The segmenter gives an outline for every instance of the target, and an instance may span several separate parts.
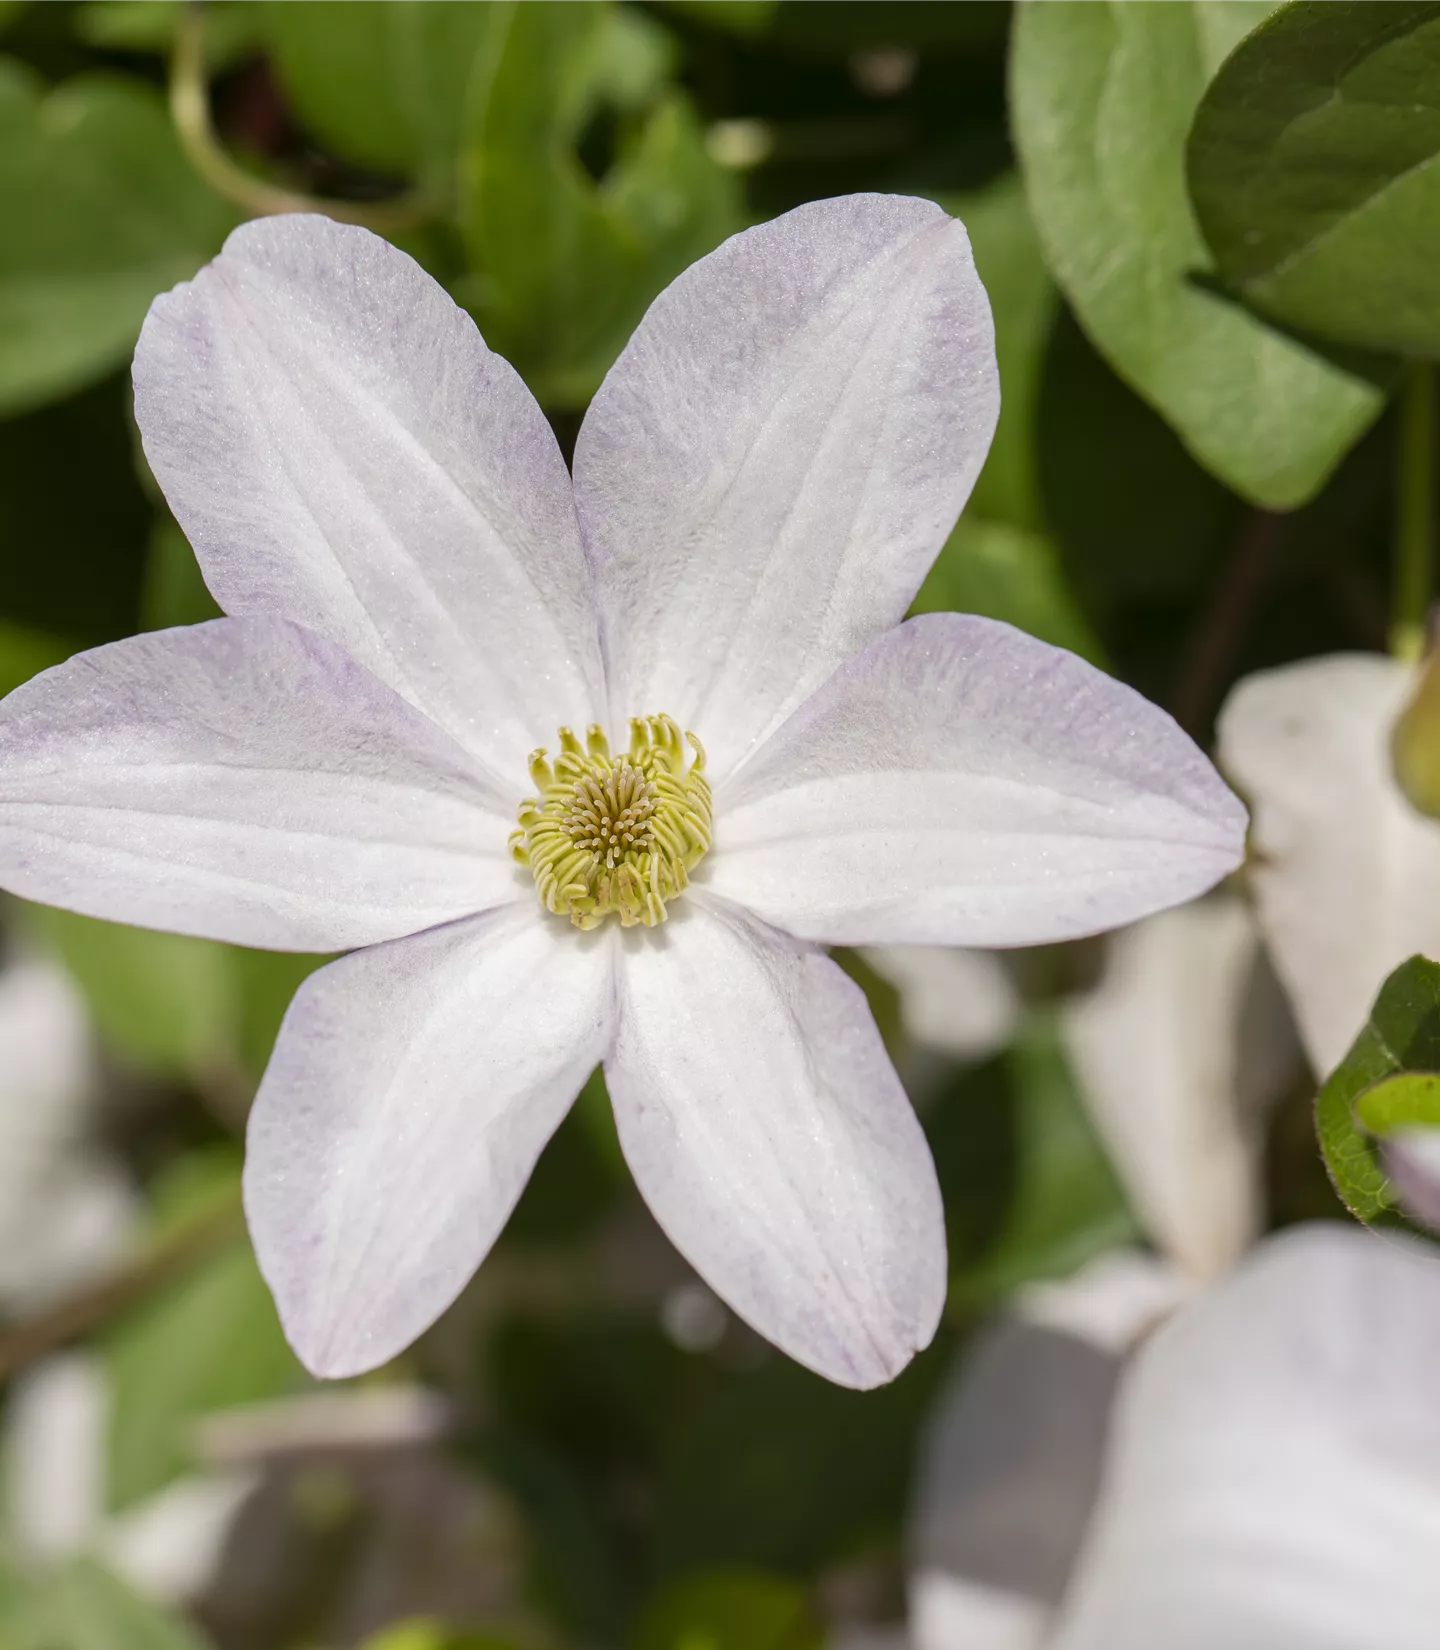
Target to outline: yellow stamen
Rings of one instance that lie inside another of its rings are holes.
[[[666,904],[687,887],[690,872],[711,846],[713,815],[703,747],[693,733],[682,734],[673,719],[664,715],[632,719],[629,750],[613,758],[603,729],[592,724],[583,745],[570,728],[559,729],[560,753],[551,764],[544,748],[531,753],[528,772],[540,795],[521,802],[509,848],[517,861],[530,867],[544,906],[582,929],[596,928],[608,915],[617,914],[623,926],[654,926],[667,918]],[[695,754],[687,769],[684,746],[687,739]]]

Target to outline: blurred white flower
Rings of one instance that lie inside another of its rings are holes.
[[[1264,936],[1295,1012],[1310,1061],[1318,1077],[1327,1077],[1348,1051],[1388,973],[1414,953],[1440,957],[1440,823],[1421,815],[1406,800],[1394,779],[1390,750],[1391,731],[1415,684],[1415,668],[1378,655],[1342,655],[1315,659],[1248,677],[1231,692],[1218,722],[1219,763],[1250,801],[1253,811],[1248,876]]]
[[[122,1167],[104,1154],[93,1139],[100,1084],[91,1031],[84,1005],[68,975],[57,964],[23,955],[0,970],[0,1310],[13,1315],[33,1311],[116,1264],[134,1231],[136,1198]]]
[[[990,620],[949,614],[901,620],[982,466],[999,407],[991,320],[963,227],[929,201],[869,194],[811,204],[729,240],[657,298],[595,398],[577,441],[573,482],[541,410],[444,291],[406,256],[361,230],[299,215],[244,224],[211,266],[152,306],[135,359],[135,406],[149,462],[229,618],[98,648],[24,685],[0,714],[0,882],[22,894],[111,918],[283,950],[362,949],[311,976],[293,1003],[250,1119],[245,1200],[257,1253],[296,1351],[318,1374],[347,1375],[384,1363],[450,1305],[496,1237],[547,1138],[602,1059],[625,1155],[659,1223],[713,1291],[762,1334],[823,1375],[862,1388],[890,1378],[933,1335],[946,1290],[943,1211],[926,1144],[859,991],[819,949],[825,943],[1025,944],[1094,932],[1197,895],[1238,862],[1245,814],[1172,719],[1080,660]]]
[[[1440,1413],[1433,1376],[1440,1357],[1440,1270],[1431,1251],[1338,1224],[1296,1229],[1265,1241],[1232,1277],[1184,1308],[1135,1354],[1129,1367],[1089,1339],[1012,1321],[992,1331],[967,1358],[935,1419],[916,1512],[911,1632],[916,1650],[1373,1650],[1432,1650],[1440,1612]]]
[[[1107,940],[1105,972],[1095,990],[1066,1004],[1061,1020],[1065,1044],[1080,1088],[1139,1219],[1153,1242],[1195,1281],[1205,1283],[1227,1272],[1262,1229],[1261,1132],[1269,1108],[1300,1071],[1300,1056],[1287,1008],[1263,959],[1256,925],[1244,900],[1225,893],[1149,919]]]
[[[1001,958],[995,952],[932,946],[876,946],[861,949],[862,960],[898,991],[901,1019],[906,1032],[921,1046],[961,1060],[980,1060],[1006,1047],[1017,1027],[1022,1007],[1019,994]]]
[[[4,1528],[10,1549],[26,1560],[56,1561],[84,1553],[99,1558],[138,1591],[166,1604],[194,1600],[213,1579],[237,1513],[260,1481],[254,1469],[192,1475],[178,1480],[118,1517],[106,1512],[106,1462],[110,1391],[102,1360],[91,1352],[72,1352],[51,1357],[18,1376],[8,1397],[0,1446],[5,1476]]]

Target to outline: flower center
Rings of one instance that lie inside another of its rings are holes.
[[[530,755],[529,773],[540,794],[522,802],[509,848],[518,862],[529,866],[545,907],[583,929],[595,928],[612,912],[624,926],[653,926],[667,919],[666,904],[688,886],[689,873],[710,847],[713,816],[703,748],[692,732],[683,736],[672,718],[662,715],[632,719],[629,751],[615,758],[600,726],[589,727],[584,747],[569,728],[559,729],[560,753],[552,765],[543,747]],[[696,754],[687,769],[684,746],[687,739]]]

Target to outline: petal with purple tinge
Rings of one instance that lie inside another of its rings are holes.
[[[544,1145],[610,1042],[613,998],[610,935],[578,935],[530,902],[355,954],[323,968],[303,984],[288,1013],[249,1122],[244,1199],[257,1254],[293,1347],[315,1374],[341,1377],[379,1366],[407,1346],[452,1302],[497,1238]]]
[[[155,300],[142,332],[134,368],[136,412],[147,457],[220,605],[230,614],[275,616],[304,624],[345,647],[359,662],[423,709],[499,775],[524,783],[526,754],[565,724],[581,727],[599,714],[601,673],[592,601],[565,464],[542,412],[512,368],[486,348],[472,320],[414,260],[368,231],[307,214],[246,222],[198,277]]]
[[[106,919],[275,949],[335,950],[391,938],[515,899],[526,890],[507,851],[508,801],[454,741],[335,646],[296,626],[273,620],[219,620],[197,626],[146,634],[84,653],[26,683],[0,704],[0,885],[18,894]]]
[[[625,937],[619,971],[620,1030],[606,1072],[623,1149],[644,1197],[667,1234],[708,1285],[754,1328],[800,1362],[844,1386],[871,1387],[892,1378],[934,1335],[947,1287],[943,1210],[926,1140],[880,1041],[862,992],[827,957],[691,894],[662,929]]]
[[[829,944],[898,943],[1007,946],[1055,941],[1114,927],[1200,894],[1240,862],[1246,813],[1201,752],[1164,712],[1078,658],[993,620],[939,613],[908,621],[844,667],[715,794],[717,850],[702,872],[713,890],[790,933]]]
[[[994,433],[999,397],[991,316],[963,226],[929,201],[890,195],[854,195],[806,205],[733,238],[685,272],[656,300],[594,399],[576,445],[575,488],[587,549],[596,561],[615,716],[667,711],[704,741],[719,776],[823,682],[840,662],[901,619],[968,496]]]

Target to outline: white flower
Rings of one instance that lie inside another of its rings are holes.
[[[1303,1065],[1285,1002],[1260,952],[1258,931],[1245,901],[1224,893],[1148,919],[1108,939],[1105,973],[1095,990],[1064,1005],[1063,1037],[1082,1094],[1149,1238],[1195,1283],[1207,1283],[1229,1271],[1264,1225],[1260,1162],[1264,1118]]]
[[[863,948],[862,959],[898,991],[901,1020],[907,1033],[918,1045],[961,1060],[981,1060],[1006,1047],[1017,1029],[1022,1011],[1020,996],[1005,966],[993,952],[955,948],[911,945]]]
[[[931,1337],[946,1292],[942,1208],[926,1145],[858,991],[818,947],[825,943],[1020,944],[1094,931],[1193,896],[1237,863],[1245,814],[1170,718],[1077,659],[993,622],[945,614],[898,624],[982,464],[998,402],[990,316],[962,227],[929,202],[868,195],[814,204],[732,239],[657,299],[586,415],[571,479],[538,407],[465,316],[411,260],[365,232],[306,217],[246,224],[207,270],[153,305],[135,360],[136,408],[149,461],[230,619],[99,648],[17,690],[0,717],[0,882],[20,893],[112,918],[284,949],[364,948],[313,975],[293,1003],[251,1118],[245,1196],[258,1255],[296,1350],[317,1373],[347,1375],[390,1358],[447,1307],[493,1242],[541,1149],[591,1068],[603,1059],[625,1154],[656,1217],[709,1286],[757,1329],[814,1370],[861,1387],[888,1379]]]
[[[133,1234],[137,1199],[120,1164],[101,1151],[93,1136],[100,1080],[89,1019],[76,987],[62,968],[44,958],[22,955],[0,971],[0,1309],[9,1314],[33,1312],[118,1263]]]
[[[1336,1224],[1297,1229],[1266,1241],[1233,1277],[1184,1309],[1143,1347],[1123,1375],[1111,1350],[1089,1338],[1012,1322],[977,1348],[939,1410],[923,1477],[911,1594],[915,1650],[1372,1650],[1431,1650],[1440,1613],[1440,1407],[1434,1402],[1434,1372],[1440,1353],[1440,1267],[1419,1247]]]
[[[1416,684],[1414,667],[1381,656],[1356,654],[1313,659],[1246,678],[1230,694],[1218,723],[1219,761],[1253,805],[1252,855],[1248,875],[1264,937],[1292,1003],[1311,1064],[1322,1079],[1337,1066],[1368,1019],[1370,1008],[1389,972],[1415,953],[1440,956],[1440,824],[1416,812],[1392,776],[1390,730]]]

